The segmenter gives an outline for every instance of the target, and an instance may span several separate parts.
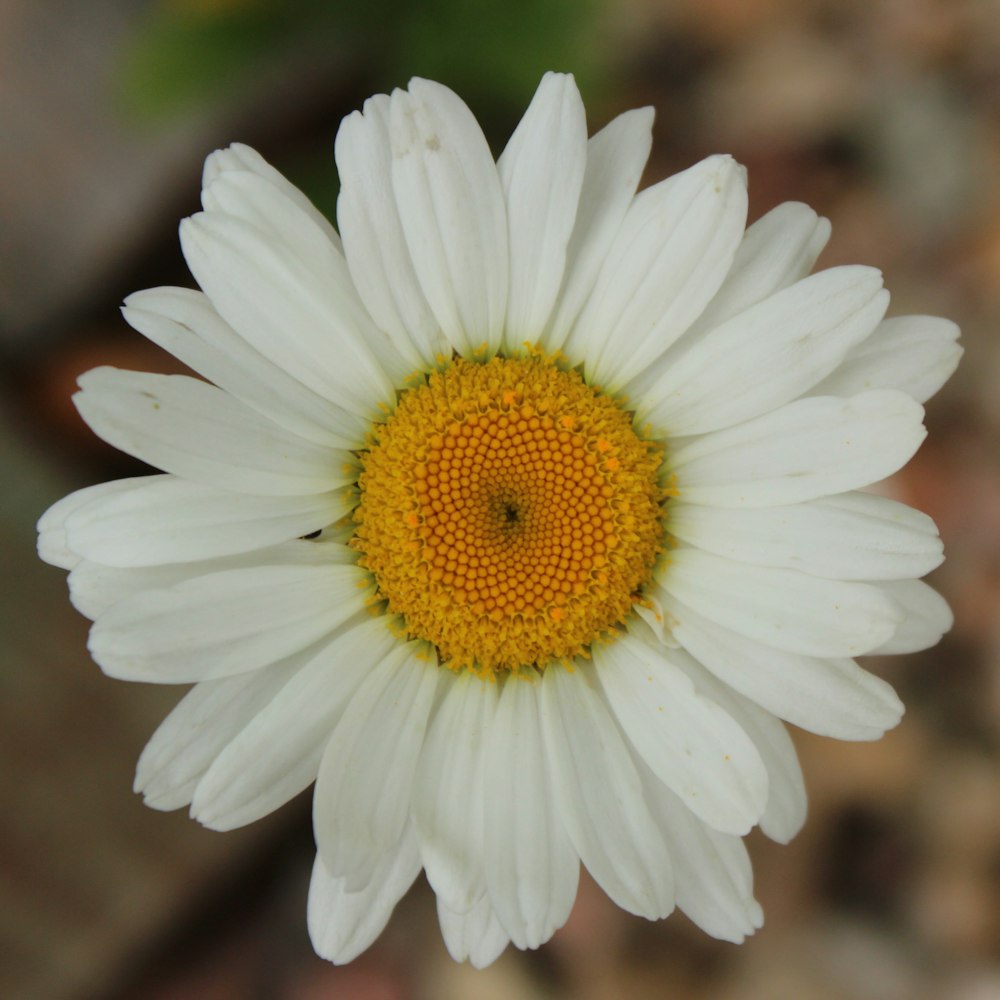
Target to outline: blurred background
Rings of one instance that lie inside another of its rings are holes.
[[[4,470],[0,538],[7,565],[0,616],[0,996],[17,1000],[322,1000],[440,1000],[658,998],[683,1000],[994,1000],[1000,997],[1000,140],[1000,2],[983,0],[370,0],[1,0],[0,15],[0,448]],[[795,732],[812,800],[808,825],[788,848],[750,837],[766,926],[741,948],[709,940],[679,914],[655,925],[619,912],[586,878],[570,923],[536,954],[510,950],[485,973],[451,963],[440,942],[430,890],[419,880],[374,948],[343,969],[314,957],[305,932],[306,889],[313,852],[307,795],[251,829],[216,835],[178,814],[152,813],[130,791],[134,759],[180,691],[108,681],[85,654],[86,624],[67,604],[64,574],[34,559],[33,521],[50,503],[74,488],[138,471],[86,431],[69,402],[77,375],[97,364],[175,372],[180,365],[128,329],[116,311],[123,296],[144,286],[190,283],[175,237],[178,219],[196,210],[202,159],[235,139],[253,144],[332,215],[338,193],[332,143],[341,116],[417,74],[443,80],[464,95],[499,153],[544,69],[576,73],[594,131],[625,108],[652,103],[658,115],[647,184],[714,152],[730,152],[749,167],[752,219],[782,200],[803,200],[833,221],[833,238],[819,264],[864,263],[882,268],[894,297],[891,313],[941,313],[961,323],[967,354],[959,373],[928,408],[929,441],[887,491],[933,515],[946,541],[948,561],[932,578],[956,610],[955,630],[931,652],[870,665],[897,686],[909,709],[900,727],[877,744],[840,744]]]

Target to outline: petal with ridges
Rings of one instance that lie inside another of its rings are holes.
[[[336,209],[349,269],[357,291],[378,327],[386,332],[408,363],[417,366],[434,366],[438,357],[450,355],[451,349],[424,296],[405,240],[392,186],[388,96],[378,95],[366,101],[363,113],[357,111],[344,119],[336,137],[335,154],[342,185]]]
[[[140,592],[117,603],[98,619],[91,631],[89,647],[91,654],[108,676],[157,683],[182,683],[202,681],[254,670],[298,652],[333,631],[352,616],[363,612],[373,589],[369,575],[357,566],[302,566],[286,565],[227,570],[189,579],[167,589]]]
[[[732,632],[671,598],[659,588],[654,588],[659,594],[673,634],[702,664],[726,684],[780,718],[817,734],[845,740],[874,740],[898,723],[903,713],[903,706],[895,692],[886,682],[864,670],[849,658],[816,658],[783,651]]]
[[[334,730],[321,761],[314,794],[313,817],[317,846],[329,873],[342,876],[369,871],[402,835],[411,814],[413,782],[438,681],[438,663],[425,644],[401,641],[373,665]]]
[[[448,952],[456,962],[469,961],[476,969],[483,969],[496,960],[506,947],[510,940],[497,918],[488,896],[484,895],[471,909],[461,912],[450,910],[438,894],[437,899],[437,912],[443,938]]]
[[[420,860],[415,837],[409,833],[402,837],[396,848],[384,855],[364,886],[356,891],[349,891],[345,879],[333,876],[325,869],[321,857],[317,854],[310,883],[307,910],[307,922],[310,939],[317,954],[336,964],[346,964],[366,950],[384,930],[395,906],[411,886],[420,871]]]
[[[107,443],[149,464],[188,479],[227,490],[271,496],[322,493],[350,483],[355,476],[352,455],[306,441],[282,429],[221,390],[196,379],[178,375],[162,375],[99,367],[79,377],[80,390],[72,399],[89,427]]]
[[[323,753],[342,713],[374,666],[389,653],[397,641],[383,619],[369,619],[329,642],[297,672],[225,747],[200,781],[193,796],[192,815],[204,825],[216,830],[228,830],[249,824],[280,807],[315,780]]]
[[[576,851],[596,881],[615,903],[628,911],[652,920],[666,916],[674,907],[672,869],[668,851],[643,797],[640,779],[627,749],[587,665],[577,662],[572,673],[558,664],[550,666],[542,676],[540,707],[547,762],[551,771],[557,808]]]
[[[741,425],[698,437],[678,449],[669,459],[669,469],[676,475],[682,498],[692,503],[726,507],[764,507],[795,503],[858,488],[885,478],[907,463],[927,434],[922,424],[923,408],[903,393],[881,389],[846,399],[831,397],[814,397],[798,400]]]
[[[908,506],[883,497],[856,492],[836,495],[794,505],[746,509],[709,507],[678,501],[670,505],[669,530],[674,536],[691,545],[740,562],[783,567],[826,578],[852,580],[886,580],[923,576],[943,561],[943,547],[934,524],[928,516]]]
[[[641,762],[637,762],[643,778],[643,786],[649,806],[668,845],[673,863],[677,904],[692,921],[713,937],[739,943],[763,924],[763,912],[753,896],[753,878],[751,864],[741,837],[721,833],[700,822],[666,786],[656,778]]]
[[[497,686],[469,672],[453,678],[444,671],[445,692],[429,728],[418,766],[414,788],[414,818],[427,877],[435,892],[450,910],[464,914],[486,890],[484,859],[484,799],[486,784],[483,774],[486,740],[497,703]]]
[[[587,157],[587,131],[584,107],[572,75],[545,73],[533,99],[497,163],[497,167],[507,206],[509,254],[509,282],[505,343],[506,350],[519,349],[524,341],[536,342],[547,321],[563,281],[567,249],[576,217]]]
[[[133,477],[126,479],[93,485],[75,491],[55,502],[42,514],[37,523],[38,540],[37,547],[39,557],[47,563],[63,569],[72,570],[81,562],[81,556],[68,547],[66,524],[69,518],[79,509],[95,501],[131,491],[136,486],[145,482],[148,477]]]
[[[539,682],[513,676],[504,684],[487,740],[485,783],[490,792],[485,798],[485,860],[488,891],[495,912],[506,933],[518,948],[536,948],[567,921],[578,887],[579,861],[560,819],[552,779],[546,765],[539,713]]]
[[[714,156],[638,194],[627,212],[589,297],[566,342],[565,351],[572,360],[583,359],[587,380],[613,393],[651,363],[685,331],[713,297],[729,268],[745,225],[747,201],[745,173],[730,157]]]
[[[485,137],[468,107],[451,90],[433,81],[412,79],[408,92],[396,90],[390,98],[390,138],[393,158],[392,181],[405,239],[423,293],[451,346],[465,357],[484,347],[490,354],[498,348],[502,335],[508,288],[507,218],[499,177]]]
[[[893,635],[903,616],[899,606],[874,584],[824,579],[785,569],[739,563],[692,548],[674,550],[658,582],[666,592],[712,621],[748,637],[789,652],[822,657],[854,656],[872,651]]]
[[[363,435],[366,426],[379,412],[379,404],[390,405],[394,400],[393,384],[368,347],[380,337],[357,297],[342,255],[311,223],[303,223],[301,245],[289,246],[272,233],[233,215],[218,212],[201,212],[181,222],[181,245],[190,270],[221,316],[259,352],[325,399],[336,403],[354,416],[355,433]]]
[[[575,224],[566,253],[565,279],[548,328],[541,338],[541,347],[550,352],[560,348],[593,289],[595,279],[611,247],[613,240],[635,194],[651,149],[654,110],[648,107],[624,112],[588,141],[586,165]]]
[[[681,653],[647,645],[631,636],[605,645],[595,644],[592,650],[594,666],[609,703],[628,739],[655,774],[701,819],[718,830],[743,835],[759,821],[768,800],[768,776],[758,749],[733,717],[712,698],[702,696],[677,660]]]
[[[942,318],[927,316],[903,316],[885,320],[868,339],[849,354],[842,365],[813,391],[820,393],[845,396],[875,388],[889,388],[904,392],[921,404],[935,394],[956,369],[964,349],[958,344],[959,328],[955,323]]]
[[[852,348],[869,335],[884,315],[889,299],[877,270],[863,267],[841,267],[818,273],[786,288],[704,334],[647,391],[636,410],[639,424],[649,421],[675,435],[702,434],[746,421],[794,400],[832,371]]]
[[[892,637],[872,652],[876,654],[893,654],[917,652],[934,646],[953,625],[954,617],[946,600],[929,585],[920,580],[897,580],[880,583],[880,588],[903,609],[905,617]]]
[[[214,558],[268,547],[318,530],[348,513],[357,500],[344,490],[301,497],[284,497],[241,495],[171,476],[152,476],[140,481],[131,489],[99,497],[71,514],[65,527],[71,547],[85,558],[120,567],[154,565]]]
[[[219,755],[261,709],[265,707],[305,662],[304,656],[295,656],[279,664],[246,674],[198,684],[185,695],[152,735],[138,761],[133,790],[143,794],[145,804],[155,809],[170,810],[190,804],[199,781]]]

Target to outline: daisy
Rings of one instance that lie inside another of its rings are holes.
[[[936,642],[952,620],[945,602],[919,579],[943,559],[935,526],[924,514],[862,489],[900,469],[923,440],[922,405],[958,364],[955,325],[927,316],[884,320],[888,299],[877,270],[851,266],[810,273],[830,226],[802,203],[783,204],[746,229],[746,173],[728,156],[714,156],[637,194],[651,142],[651,109],[628,111],[588,140],[583,104],[571,76],[548,74],[497,162],[467,106],[445,86],[420,79],[348,116],[337,135],[338,230],[252,149],[236,144],[207,158],[201,212],[181,223],[182,250],[201,291],[161,287],[129,296],[123,314],[133,327],[205,378],[97,369],[82,376],[75,404],[96,435],[165,472],[91,487],[58,501],[39,521],[41,558],[67,569],[73,604],[93,621],[89,650],[108,676],[135,681],[195,684],[153,736],[139,761],[135,787],[155,809],[186,807],[204,825],[224,831],[262,818],[312,783],[317,850],[307,920],[318,953],[344,963],[369,946],[421,869],[435,891],[443,939],[454,958],[486,966],[508,945],[536,948],[569,918],[582,863],[619,907],[653,920],[679,907],[712,936],[739,942],[763,922],[742,837],[753,827],[784,843],[801,827],[807,803],[786,722],[839,739],[874,739],[898,722],[903,709],[892,688],[854,663],[856,655],[920,650]]]

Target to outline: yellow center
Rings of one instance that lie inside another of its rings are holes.
[[[359,562],[371,571],[389,612],[402,615],[408,633],[436,645],[442,662],[455,670],[468,667],[485,674],[562,661],[586,653],[593,641],[625,619],[650,574],[662,540],[659,448],[635,434],[629,416],[610,398],[589,387],[576,372],[563,370],[540,356],[475,363],[457,360],[419,386],[404,391],[392,417],[374,428],[372,446],[363,455],[354,545],[362,554]]]

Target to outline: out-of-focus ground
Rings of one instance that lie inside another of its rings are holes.
[[[0,995],[18,1000],[205,1000],[670,998],[674,1000],[993,1000],[1000,997],[1000,103],[1000,4],[993,0],[640,0],[588,6],[582,27],[565,3],[470,4],[465,22],[445,0],[423,5],[422,20],[382,2],[379,23],[325,23],[322,32],[269,20],[264,0],[35,2],[0,3],[0,378],[0,452],[4,476],[0,539],[7,566],[0,620]],[[961,323],[967,354],[958,375],[928,407],[929,439],[915,461],[886,489],[936,517],[949,558],[932,580],[952,602],[956,628],[934,651],[872,665],[898,687],[909,709],[900,727],[879,743],[847,745],[796,733],[812,802],[807,826],[789,847],[750,838],[766,927],[741,948],[709,940],[679,914],[655,925],[619,912],[586,878],[569,924],[535,954],[508,953],[484,973],[450,962],[439,940],[430,891],[419,881],[375,947],[340,970],[313,956],[305,932],[305,897],[312,850],[307,797],[247,831],[215,835],[181,815],[148,811],[130,791],[134,758],[180,692],[106,680],[85,654],[86,624],[67,604],[63,574],[34,560],[32,523],[46,506],[72,488],[136,471],[87,432],[68,403],[76,375],[97,364],[176,371],[179,366],[126,328],[115,309],[125,293],[150,285],[188,282],[175,236],[177,218],[196,209],[200,161],[209,150],[237,139],[256,145],[328,208],[336,197],[332,142],[339,119],[372,92],[403,84],[412,71],[440,76],[469,97],[499,150],[542,68],[576,70],[584,84],[592,130],[626,107],[652,103],[658,112],[649,182],[715,151],[730,151],[749,167],[752,218],[782,200],[805,200],[833,221],[833,237],[820,265],[854,262],[880,266],[893,295],[892,312],[946,314]]]

